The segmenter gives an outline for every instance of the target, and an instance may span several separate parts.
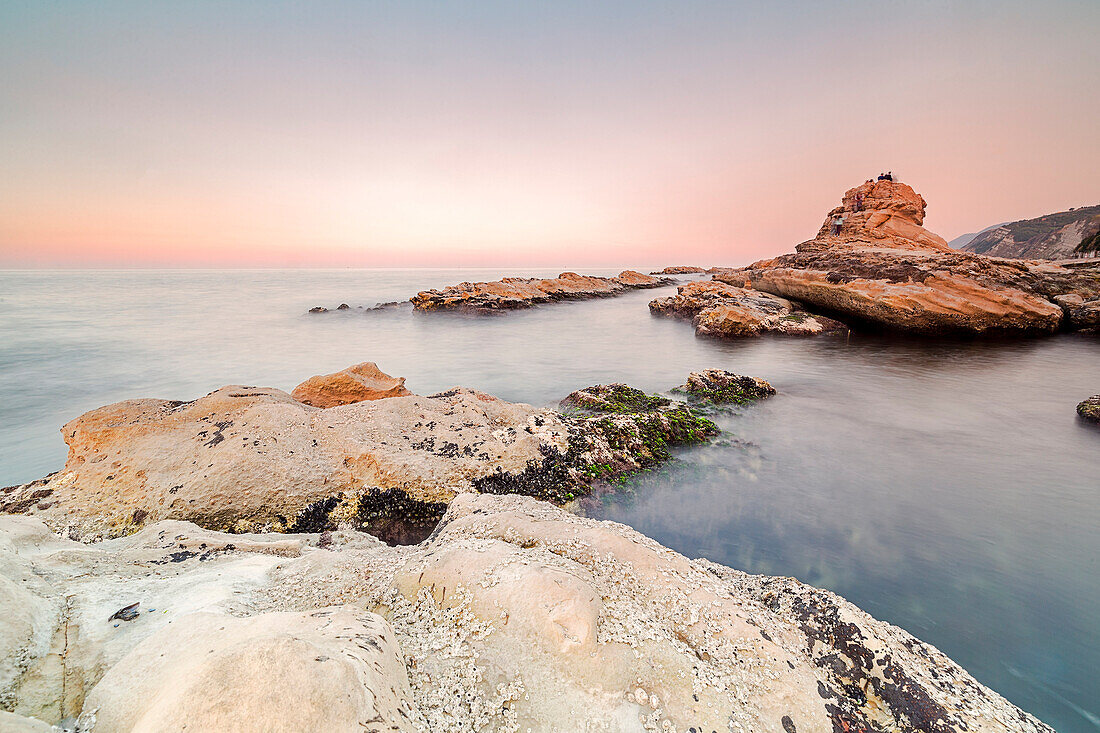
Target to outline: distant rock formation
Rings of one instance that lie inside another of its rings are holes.
[[[308,531],[344,524],[401,533],[434,523],[457,493],[523,493],[562,505],[586,494],[599,482],[612,480],[669,459],[669,447],[701,442],[717,434],[717,428],[686,405],[620,385],[596,385],[583,393],[607,397],[607,406],[569,402],[570,414],[505,401],[471,389],[457,388],[425,397],[411,394],[326,407],[312,407],[277,389],[227,386],[194,401],[130,400],[91,410],[61,428],[70,453],[61,471],[25,485],[0,489],[0,512],[35,514],[55,528],[85,538],[122,536],[156,520],[179,519],[226,531]]]
[[[905,184],[888,181],[863,183],[845,193],[841,205],[830,212],[816,237],[797,246],[796,252],[715,274],[713,279],[739,287],[749,287],[796,301],[812,309],[855,322],[862,322],[904,331],[929,334],[958,332],[977,333],[996,332],[1034,334],[1089,327],[1077,314],[1091,313],[1092,304],[1100,299],[1100,266],[1065,268],[1052,263],[994,258],[951,250],[943,239],[923,228],[925,200]],[[1057,296],[1079,296],[1079,306],[1062,306],[1054,301]]]
[[[537,304],[560,300],[581,299],[613,296],[629,290],[665,286],[674,282],[671,278],[655,277],[627,269],[614,278],[580,275],[569,271],[553,279],[525,278],[506,278],[491,282],[465,282],[439,290],[423,291],[411,299],[415,309],[422,311],[455,310],[482,313],[530,307]]]
[[[1054,213],[1031,219],[1003,224],[983,231],[961,248],[965,251],[999,257],[1031,259],[1064,259],[1074,257],[1075,251],[1082,241],[1100,232],[1100,204]]]
[[[89,546],[56,536],[36,517],[0,516],[0,658],[0,698],[14,714],[0,713],[4,731],[48,731],[28,716],[55,723],[78,717],[79,730],[313,731],[677,731],[949,733],[1053,733],[1051,729],[984,686],[938,650],[835,595],[788,578],[751,575],[703,559],[691,560],[621,524],[582,518],[524,496],[463,495],[455,499],[430,539],[416,546],[390,547],[356,531],[288,535],[219,533],[178,521],[161,521],[130,536]],[[106,621],[113,609],[139,601],[131,621]]]
[[[295,387],[291,394],[293,398],[305,404],[316,407],[327,408],[364,401],[406,396],[414,394],[404,387],[404,377],[395,378],[381,371],[374,362],[363,362],[332,374],[314,376]]]
[[[761,291],[734,286],[727,283],[712,280],[693,282],[679,287],[677,295],[654,299],[649,305],[651,312],[692,319],[698,334],[703,336],[732,337],[752,336],[767,333],[803,336],[846,330],[846,326],[838,321],[809,313],[792,301]]]
[[[706,272],[705,268],[693,266],[668,266],[659,271],[651,272],[650,275],[664,275],[687,274],[697,274]]]

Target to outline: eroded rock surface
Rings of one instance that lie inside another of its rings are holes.
[[[765,333],[792,335],[810,335],[847,330],[845,325],[835,320],[809,313],[796,303],[768,293],[715,280],[693,282],[680,286],[676,295],[652,300],[648,306],[655,313],[692,319],[697,334],[705,336],[726,337],[754,336]]]
[[[326,408],[366,401],[413,395],[404,385],[405,377],[393,377],[381,371],[375,362],[363,362],[332,374],[314,376],[295,387],[291,394],[293,398],[308,405]]]
[[[474,390],[456,388],[430,396],[399,396],[322,408],[307,405],[276,389],[228,386],[194,401],[129,400],[90,411],[61,428],[70,452],[63,470],[27,485],[0,489],[0,511],[32,514],[83,539],[120,536],[159,519],[183,519],[224,531],[315,531],[341,525],[365,526],[395,540],[434,524],[455,495],[466,492],[527,494],[562,504],[587,493],[595,483],[621,477],[670,457],[669,447],[703,441],[719,431],[683,404],[648,395],[661,409],[626,409],[570,414],[504,401]]]
[[[906,184],[887,181],[868,182],[846,192],[841,205],[830,212],[816,238],[800,244],[795,253],[753,263],[750,267],[715,273],[716,279],[738,287],[751,287],[800,302],[811,308],[856,321],[918,333],[984,332],[1049,333],[1064,328],[1080,328],[1090,321],[1092,309],[1100,300],[1100,265],[1068,268],[1047,262],[993,258],[950,250],[941,238],[923,228],[925,201]],[[1053,299],[1069,295],[1082,299],[1075,305],[1060,306]],[[839,231],[834,230],[836,217],[843,217]]]
[[[478,313],[523,308],[550,301],[614,296],[631,289],[660,287],[674,282],[670,278],[654,277],[627,269],[614,278],[579,275],[569,271],[553,279],[525,278],[507,278],[491,282],[465,282],[439,290],[423,291],[411,299],[415,309],[423,311],[448,310],[461,310]]]
[[[235,730],[247,714],[250,729],[341,730],[363,724],[366,730],[601,731],[733,730],[772,733],[1010,731],[1051,733],[1048,728],[980,684],[938,651],[833,595],[784,578],[752,576],[702,560],[691,561],[622,525],[580,518],[526,496],[457,496],[433,537],[418,546],[390,547],[356,531],[317,535],[225,535],[181,522],[159,522],[129,537],[88,545],[57,538],[35,517],[0,517],[0,578],[27,587],[44,643],[16,644],[1,636],[3,658],[20,660],[0,688],[6,709],[52,723],[76,715],[86,730],[180,729],[185,709],[206,729]],[[113,609],[138,601],[143,612],[130,622],[107,621]],[[0,609],[7,616],[19,609],[5,597]]]

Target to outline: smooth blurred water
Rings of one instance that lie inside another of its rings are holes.
[[[1100,431],[1076,419],[1075,404],[1100,390],[1100,336],[1072,335],[1025,341],[913,340],[870,335],[808,339],[763,338],[732,342],[697,339],[686,322],[649,316],[646,303],[665,291],[638,291],[613,299],[562,303],[491,318],[395,311],[306,314],[312,305],[374,305],[454,282],[554,272],[502,270],[0,272],[0,485],[23,482],[61,467],[66,453],[58,428],[66,421],[101,404],[132,397],[189,399],[231,382],[290,389],[304,378],[370,359],[423,394],[462,384],[511,400],[550,405],[577,387],[619,380],[647,390],[665,390],[682,382],[689,371],[714,367],[767,378],[780,392],[775,398],[716,418],[730,434],[717,445],[682,452],[665,469],[640,477],[590,513],[621,521],[690,556],[701,556],[751,572],[787,575],[833,590],[942,649],[983,681],[1064,733],[1100,730],[1100,455]]]

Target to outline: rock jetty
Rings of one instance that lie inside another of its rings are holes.
[[[464,494],[455,498],[433,535],[420,545],[391,547],[359,532],[227,535],[180,521],[161,521],[123,538],[86,545],[58,537],[37,517],[0,516],[0,609],[7,622],[0,627],[0,697],[4,730],[40,731],[65,719],[82,731],[162,730],[561,731],[751,731],[759,733],[910,732],[1052,733],[1051,729],[984,687],[939,651],[832,594],[785,578],[753,576],[703,560],[691,560],[620,524],[581,518],[530,497]],[[131,609],[126,620],[111,617],[123,605]]]
[[[553,301],[614,296],[630,290],[659,287],[675,283],[671,278],[651,276],[627,269],[614,278],[581,275],[571,272],[566,272],[553,279],[525,278],[506,278],[491,282],[465,282],[442,289],[423,291],[411,299],[415,309],[421,311],[459,310],[475,313],[482,313],[524,308]]]
[[[996,258],[951,250],[942,238],[923,228],[926,201],[907,184],[880,180],[859,185],[844,194],[841,205],[831,210],[816,237],[797,246],[796,252],[715,274],[714,279],[741,288],[751,288],[798,302],[809,309],[852,322],[923,334],[958,333],[996,333],[1037,334],[1094,327],[1100,310],[1100,265],[1068,268],[1051,262]]]
[[[565,412],[505,401],[477,391],[458,387],[428,396],[413,395],[369,363],[345,371],[353,375],[381,375],[406,394],[337,404],[348,390],[326,391],[323,387],[343,379],[313,378],[307,397],[323,397],[326,405],[311,406],[275,388],[228,386],[189,402],[146,399],[125,401],[89,411],[61,428],[70,453],[62,470],[35,482],[0,490],[0,511],[36,515],[55,529],[83,539],[121,536],[157,520],[177,519],[224,531],[318,531],[344,524],[374,530],[396,539],[434,525],[454,496],[464,493],[522,493],[563,505],[590,492],[593,487],[670,458],[670,447],[702,442],[717,434],[719,429],[688,406],[621,385],[597,385],[567,398]],[[606,395],[606,406],[583,402],[581,395]]]
[[[659,271],[651,272],[650,275],[665,275],[688,274],[698,274],[707,272],[705,268],[694,266],[668,266]]]

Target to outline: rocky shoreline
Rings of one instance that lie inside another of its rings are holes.
[[[0,529],[0,607],[9,621],[0,630],[0,728],[15,731],[117,731],[143,729],[229,729],[409,731],[482,730],[863,732],[1051,731],[969,676],[940,652],[824,590],[684,557],[622,525],[586,519],[558,508],[617,478],[669,459],[671,446],[705,442],[719,431],[696,408],[750,403],[776,393],[766,381],[719,370],[696,371],[677,389],[685,403],[613,383],[577,390],[554,409],[511,403],[463,387],[420,397],[370,362],[308,380],[289,394],[273,388],[228,386],[191,402],[132,400],[90,411],[62,428],[70,453],[64,469],[41,480],[3,490]]]
[[[474,313],[484,313],[525,308],[547,302],[609,297],[633,290],[666,286],[676,282],[671,278],[649,276],[629,269],[612,278],[579,275],[572,272],[566,272],[553,279],[529,278],[506,278],[491,282],[464,282],[439,290],[422,291],[410,300],[417,311],[462,311]]]

